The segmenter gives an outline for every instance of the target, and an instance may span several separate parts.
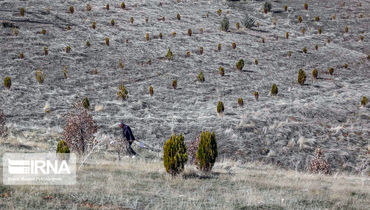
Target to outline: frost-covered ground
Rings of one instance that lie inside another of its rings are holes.
[[[343,7],[340,1],[272,1],[272,12],[263,14],[263,1],[246,1],[231,3],[220,1],[164,1],[161,7],[158,1],[126,1],[126,10],[120,8],[121,1],[0,0],[0,20],[14,23],[20,32],[15,36],[12,28],[0,27],[0,79],[11,76],[13,85],[10,90],[0,87],[1,105],[6,115],[10,136],[16,136],[20,142],[39,141],[47,142],[50,146],[47,150],[54,150],[63,128],[63,116],[71,107],[72,103],[87,96],[93,108],[92,114],[98,123],[100,135],[119,136],[117,124],[121,119],[130,125],[137,139],[159,149],[173,132],[184,133],[186,141],[193,139],[203,130],[216,131],[220,155],[246,161],[264,161],[293,169],[305,169],[312,158],[314,149],[320,145],[326,152],[326,157],[335,171],[369,172],[370,107],[359,107],[362,96],[370,96],[370,67],[368,58],[369,51],[370,1],[347,1]],[[241,21],[246,13],[255,18],[261,26],[251,29],[236,29],[235,24]],[[128,100],[123,102],[117,98],[117,88],[123,82],[130,93]],[[230,19],[230,31],[225,33],[220,30],[220,22],[225,14]],[[297,83],[297,72],[301,68],[307,72],[306,85],[302,86]],[[36,83],[35,71],[40,68],[47,75],[43,85]],[[223,116],[217,116],[216,106],[219,99],[225,103],[225,112]],[[272,83],[277,83],[280,93],[276,96],[269,96]],[[235,69],[235,65],[240,58],[247,62],[242,72]],[[163,59],[169,47],[174,52],[174,59],[170,61]],[[206,82],[200,83],[195,80],[202,69]],[[313,80],[311,74],[314,67],[318,69],[319,79]],[[225,67],[225,76],[221,77],[218,73],[219,66]],[[177,90],[171,89],[171,82],[176,78],[178,83]],[[236,101],[241,96],[244,100],[244,106],[239,108]],[[154,89],[154,97],[147,94],[150,84]],[[260,97],[258,101],[254,100],[253,91],[259,91]],[[49,54],[44,56],[42,46],[48,47]],[[18,10],[25,7],[25,16],[21,17]],[[63,71],[65,65],[67,70],[68,78],[64,80]],[[45,104],[50,107],[51,113],[44,113]],[[109,37],[111,45],[105,46],[105,37]],[[72,4],[76,11],[70,15],[69,8]],[[330,76],[327,70],[334,67],[334,75]],[[304,11],[303,2],[308,2],[309,9]],[[90,12],[86,11],[87,2],[93,7]],[[186,32],[191,28],[194,34],[190,38]],[[204,48],[203,56],[198,53],[200,45]],[[71,51],[68,55],[64,49],[69,44]],[[25,59],[17,59],[20,52],[24,53]],[[150,41],[145,40],[145,33],[150,33]],[[222,43],[222,51],[217,51],[217,44]],[[124,63],[124,69],[119,68],[120,58]],[[236,42],[237,49],[232,49],[231,42]],[[96,21],[96,30],[91,27],[92,21]],[[298,16],[302,16],[304,22],[298,23]],[[105,3],[110,3],[110,10],[105,9]],[[217,9],[222,9],[222,16],[217,15]],[[115,20],[115,26],[110,25],[111,18]],[[309,50],[306,54],[301,51],[305,47]],[[318,27],[322,27],[322,34],[318,34]],[[164,39],[157,39],[161,31]],[[187,51],[191,52],[191,57],[185,57]],[[91,44],[89,48],[85,44],[88,39]],[[284,5],[288,5],[288,11],[284,12]],[[182,20],[175,19],[178,12]],[[134,23],[130,24],[130,17],[134,17]],[[349,29],[349,33],[344,33],[346,25]],[[40,33],[43,28],[46,32],[45,36]],[[258,65],[254,65],[254,59],[258,59]],[[152,62],[151,66],[147,64],[149,58]],[[318,15],[321,21],[314,21]],[[97,68],[98,74],[91,74]],[[289,31],[289,39],[284,38]],[[266,43],[260,42],[263,36]],[[165,21],[159,20],[165,15]],[[305,35],[300,31],[306,29]],[[292,52],[291,58],[286,54]],[[348,68],[342,67],[346,63]]]

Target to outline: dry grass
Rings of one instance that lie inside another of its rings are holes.
[[[142,156],[134,159],[127,157],[117,163],[115,153],[95,153],[91,160],[78,171],[77,185],[71,186],[8,186],[0,185],[0,208],[6,209],[19,208],[98,208],[119,209],[130,208],[141,209],[145,208],[152,209],[222,209],[243,208],[300,209],[304,208],[313,209],[353,208],[364,209],[370,205],[370,191],[368,187],[370,183],[370,179],[366,177],[343,175],[328,176],[307,174],[283,170],[270,166],[255,164],[241,164],[237,162],[226,160],[217,162],[212,173],[208,175],[200,174],[194,166],[186,165],[184,174],[174,178],[170,177],[165,171],[160,158],[160,153],[156,154],[156,158],[147,158],[152,154],[141,151]]]

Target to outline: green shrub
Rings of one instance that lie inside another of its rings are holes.
[[[221,51],[221,43],[219,43],[218,46],[218,51]]]
[[[20,53],[19,56],[20,59],[23,59],[24,58],[24,54],[22,53]]]
[[[58,143],[56,153],[70,153],[70,152],[69,148],[67,144],[64,140],[60,140],[62,141],[58,141],[60,142]]]
[[[362,106],[366,106],[368,104],[368,100],[366,96],[363,96],[362,101],[361,99],[361,104]]]
[[[107,37],[106,36],[105,41],[106,45],[109,46],[109,38]]]
[[[200,46],[200,49],[199,52],[201,56],[203,53],[203,48],[204,47]]]
[[[298,73],[298,83],[301,85],[303,85],[306,79],[306,74],[301,68]]]
[[[166,57],[168,60],[172,60],[174,55],[173,54],[171,50],[169,48],[168,51],[166,55]]]
[[[287,5],[284,5],[284,10],[287,11],[288,7]]]
[[[308,10],[308,4],[306,3],[304,3],[304,9],[307,10]]]
[[[244,102],[242,98],[238,98],[238,104],[239,106],[243,106],[244,104]]]
[[[236,43],[234,42],[232,42],[232,49],[236,49]]]
[[[111,25],[114,26],[115,24],[115,22],[113,18],[111,21]]]
[[[299,23],[303,22],[302,21],[302,16],[299,16],[298,19]]]
[[[96,27],[96,22],[94,22],[96,21],[92,22],[92,28],[95,29]]]
[[[329,74],[332,75],[333,75],[334,71],[335,70],[331,67],[330,69],[329,67]]]
[[[43,47],[45,57],[47,54],[48,56],[48,50],[46,46]]]
[[[188,160],[186,147],[184,143],[184,138],[182,134],[181,133],[178,137],[175,133],[167,141],[164,145],[163,161],[166,172],[174,176],[180,173],[184,170],[184,166],[187,161]]]
[[[179,13],[177,13],[176,18],[179,20],[181,20],[181,17]]]
[[[45,74],[39,69],[38,69],[35,74],[37,82],[40,84],[42,84],[43,83],[46,76],[46,74]]]
[[[4,83],[4,87],[8,88],[9,90],[10,88],[12,83],[11,82],[11,77],[7,76],[6,78],[5,76]]]
[[[305,47],[302,49],[303,53],[307,53],[307,48]]]
[[[244,66],[244,61],[245,60],[241,59],[237,62],[236,67],[238,70],[242,70]]]
[[[317,51],[318,49],[318,45],[316,43],[315,48]]]
[[[89,47],[90,47],[91,44],[90,43],[88,39],[86,42],[86,46]]]
[[[217,113],[223,113],[224,111],[224,105],[222,101],[219,101],[217,105]]]
[[[316,16],[315,19],[315,21],[319,21],[320,20],[319,16]]]
[[[268,12],[270,12],[272,8],[272,4],[269,2],[265,2],[264,5],[264,10]]]
[[[126,3],[122,2],[120,7],[122,8],[120,9],[125,9],[125,4]]]
[[[91,11],[92,8],[90,4],[87,4],[86,6],[86,10],[89,11]]]
[[[214,132],[211,133],[208,131],[204,132],[202,132],[200,136],[200,140],[198,148],[196,155],[196,163],[199,167],[199,169],[205,172],[207,172],[211,171],[214,164],[218,155],[216,137]]]
[[[318,73],[317,69],[315,67],[312,72],[312,75],[314,79],[317,79]]]
[[[225,16],[221,22],[221,30],[224,31],[228,31],[229,27],[229,19]]]
[[[224,76],[224,69],[221,65],[219,68],[219,74],[222,76]]]
[[[66,46],[66,53],[69,53],[71,49],[71,47],[70,46]]]
[[[348,64],[345,63],[344,66],[344,68],[348,69],[346,68],[348,68]]]
[[[118,97],[122,99],[123,100],[127,99],[128,95],[128,92],[125,87],[123,83],[119,86],[119,89],[117,93]]]
[[[202,71],[199,72],[201,73],[199,73],[197,78],[199,82],[204,82],[205,80],[204,76]]]
[[[130,17],[130,23],[133,24],[134,20],[134,18],[132,17]]]
[[[278,89],[276,84],[274,83],[272,86],[271,91],[271,95],[277,95],[278,93]]]
[[[109,10],[109,4],[106,4],[106,9]]]
[[[85,109],[89,109],[90,105],[89,101],[87,97],[85,97],[82,102],[82,104]]]

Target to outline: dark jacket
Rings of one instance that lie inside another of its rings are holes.
[[[135,140],[135,138],[129,126],[125,124],[124,123],[122,130],[123,128],[123,135],[126,139],[127,140],[131,143]]]

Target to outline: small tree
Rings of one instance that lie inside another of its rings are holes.
[[[242,70],[244,66],[244,61],[245,60],[241,59],[237,62],[236,67],[238,70]]]
[[[85,109],[89,109],[90,105],[89,100],[86,96],[82,101],[82,104]]]
[[[181,133],[178,137],[175,133],[167,141],[164,146],[164,151],[163,158],[164,166],[166,169],[167,173],[172,174],[170,175],[174,176],[182,172],[184,168],[184,166],[187,161],[188,160],[186,147],[184,142],[184,138],[182,134]]]
[[[196,157],[196,163],[199,167],[199,169],[205,172],[210,172],[215,162],[218,155],[216,137],[214,132],[210,133],[209,131],[205,131],[207,132],[202,132],[200,136],[200,141],[197,152]]]
[[[278,89],[276,84],[274,83],[272,86],[271,91],[271,95],[277,95],[278,93]]]
[[[200,71],[200,73],[198,75],[197,80],[200,82],[204,82],[205,80],[204,76],[202,71]]]
[[[166,55],[166,57],[168,60],[172,60],[174,55],[173,54],[171,50],[169,48],[168,51]]]
[[[219,101],[217,105],[217,113],[223,113],[224,111],[224,105],[222,101]]]
[[[316,68],[314,68],[312,72],[312,75],[314,79],[317,79],[318,75],[318,72]]]
[[[123,100],[127,99],[128,97],[128,92],[125,87],[123,83],[119,86],[119,89],[117,93],[118,97],[122,99]]]
[[[8,88],[9,90],[12,84],[11,81],[11,77],[7,76],[9,77],[5,77],[4,82],[4,87]]]
[[[368,104],[368,100],[366,96],[363,96],[362,100],[361,101],[361,106],[366,106]]]
[[[73,108],[65,117],[66,125],[64,128],[63,136],[69,148],[73,151],[75,151],[81,154],[86,153],[87,149],[92,147],[95,143],[95,137],[94,135],[97,131],[97,126],[96,126],[92,116],[80,103],[76,103],[78,104],[73,104]]]
[[[298,73],[298,83],[301,85],[303,85],[306,79],[306,75],[304,71],[301,69],[300,69]]]
[[[221,30],[224,31],[228,31],[229,27],[229,21],[227,17],[225,16],[221,22]]]

